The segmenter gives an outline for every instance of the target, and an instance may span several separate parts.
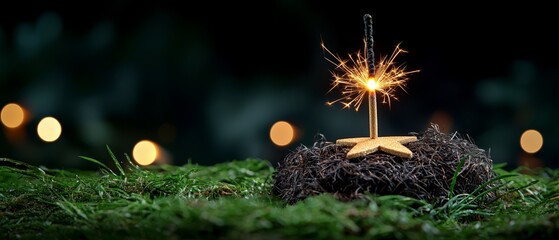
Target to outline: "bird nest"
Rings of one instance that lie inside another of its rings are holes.
[[[456,133],[450,135],[440,132],[437,125],[433,125],[424,132],[419,134],[415,133],[419,141],[403,144],[413,152],[413,157],[408,159],[395,156],[381,152],[377,152],[353,159],[347,159],[346,155],[351,147],[337,145],[327,141],[321,134],[315,142],[312,147],[301,146],[286,156],[283,163],[279,164],[274,179],[272,193],[290,203],[294,203],[307,197],[324,193],[331,193],[341,200],[349,200],[363,197],[365,193],[384,195],[391,195],[396,194],[425,200],[434,203],[441,203],[448,199],[454,176],[457,172],[453,194],[471,193],[481,185],[495,177],[492,161],[488,154],[470,141],[461,137]],[[458,167],[463,160],[463,166]]]

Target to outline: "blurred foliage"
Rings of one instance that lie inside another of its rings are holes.
[[[367,113],[341,110],[339,106],[328,107],[323,103],[336,97],[336,93],[328,93],[332,66],[324,60],[320,45],[321,40],[334,52],[344,56],[361,48],[363,33],[362,14],[373,13],[375,45],[378,57],[389,53],[398,42],[410,52],[399,59],[411,69],[422,69],[411,80],[406,92],[398,93],[400,100],[389,107],[383,104],[379,109],[380,135],[388,135],[422,131],[433,121],[470,137],[482,148],[490,149],[495,162],[508,162],[512,167],[523,161],[524,157],[518,143],[521,132],[530,128],[539,129],[544,138],[544,149],[531,157],[537,165],[557,167],[559,140],[553,136],[559,132],[555,123],[559,69],[556,31],[541,31],[537,29],[555,29],[555,13],[546,5],[499,8],[464,6],[456,10],[437,11],[424,3],[406,5],[395,3],[377,3],[369,5],[353,2],[330,4],[314,1],[297,1],[282,0],[259,3],[218,3],[209,2],[187,7],[166,2],[148,5],[127,1],[93,3],[85,12],[82,5],[67,3],[15,3],[11,8],[1,8],[0,33],[0,106],[13,101],[20,103],[29,111],[30,117],[24,128],[18,131],[4,129],[0,141],[0,155],[51,167],[86,167],[77,155],[101,156],[107,143],[118,152],[130,152],[135,143],[145,138],[159,143],[170,163],[182,164],[188,160],[208,164],[249,157],[270,159],[274,164],[299,144],[309,144],[318,132],[331,139],[367,134]],[[277,120],[287,120],[295,125],[298,138],[286,148],[278,148],[269,141],[268,132],[271,125]],[[57,117],[63,125],[62,137],[56,143],[46,144],[37,139],[34,128],[41,118],[49,115]]]

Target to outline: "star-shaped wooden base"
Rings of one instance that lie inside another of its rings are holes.
[[[413,136],[390,136],[386,137],[379,137],[375,138],[363,137],[355,138],[337,139],[336,144],[344,146],[354,146],[347,154],[347,158],[350,159],[364,156],[368,154],[373,153],[379,150],[397,156],[406,158],[410,158],[414,155],[409,149],[402,145],[403,144],[417,141],[417,137]]]

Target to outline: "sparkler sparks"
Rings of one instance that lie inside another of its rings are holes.
[[[357,112],[369,91],[375,91],[381,94],[383,99],[383,103],[387,103],[391,106],[391,99],[398,100],[394,93],[396,89],[401,88],[404,92],[406,82],[409,78],[408,75],[412,73],[419,72],[419,70],[405,71],[405,66],[401,65],[396,65],[395,59],[399,55],[407,52],[398,44],[392,54],[388,57],[383,57],[376,65],[374,76],[369,77],[369,68],[365,54],[366,50],[366,45],[363,52],[360,51],[353,55],[348,53],[348,59],[345,60],[334,54],[327,48],[323,42],[321,46],[333,59],[326,57],[326,60],[336,66],[332,73],[333,77],[332,86],[329,92],[336,88],[341,88],[342,97],[326,103],[332,105],[339,102],[343,105],[343,108],[349,108],[354,107]]]

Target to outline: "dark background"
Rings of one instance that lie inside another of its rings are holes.
[[[391,105],[379,105],[380,135],[389,135],[423,131],[431,121],[440,123],[444,130],[471,137],[478,146],[488,150],[496,163],[507,162],[510,167],[520,165],[558,167],[559,134],[557,105],[559,98],[558,19],[555,8],[550,5],[529,4],[490,7],[480,4],[427,5],[368,1],[364,3],[348,1],[333,2],[284,0],[261,3],[216,2],[139,4],[133,1],[57,3],[44,1],[3,4],[0,8],[0,106],[17,101],[32,115],[17,139],[4,127],[0,139],[0,157],[7,157],[48,167],[97,168],[76,156],[82,155],[108,162],[107,144],[120,158],[124,152],[130,154],[135,143],[143,139],[150,139],[163,147],[168,163],[180,165],[189,161],[203,165],[250,157],[271,160],[274,164],[300,144],[311,145],[316,134],[321,133],[330,139],[368,135],[367,111],[342,110],[340,105],[326,106],[324,102],[338,98],[337,92],[326,94],[330,86],[332,65],[327,62],[320,46],[322,40],[331,51],[343,56],[363,49],[363,13],[373,14],[376,56],[390,54],[397,43],[410,52],[398,58],[411,70],[420,69],[409,81],[406,92],[398,91],[399,100]],[[288,147],[276,147],[269,139],[269,128],[278,120],[290,121],[297,129],[297,139]],[[61,121],[63,129],[62,137],[54,143],[40,142],[34,130],[41,117],[53,115]],[[543,148],[533,156],[523,153],[519,145],[520,133],[531,128],[539,130],[544,138]]]

